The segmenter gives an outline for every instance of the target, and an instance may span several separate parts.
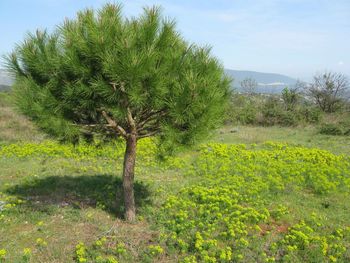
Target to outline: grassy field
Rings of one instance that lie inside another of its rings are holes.
[[[224,143],[235,144],[239,143],[247,144],[262,143],[268,141],[281,142],[313,148],[318,148],[326,150],[336,154],[350,154],[350,140],[349,136],[338,136],[324,135],[319,133],[319,128],[314,126],[298,127],[257,127],[251,126],[235,127],[227,126],[229,127],[222,128],[211,141]]]
[[[138,208],[138,219],[133,225],[122,221],[123,206],[121,200],[121,171],[123,147],[120,143],[101,146],[82,145],[77,147],[59,144],[42,135],[28,120],[17,114],[9,104],[8,96],[0,93],[0,262],[337,262],[350,262],[350,204],[349,200],[350,178],[350,142],[346,137],[319,135],[316,127],[281,128],[277,127],[226,127],[218,131],[214,137],[205,144],[160,163],[155,157],[157,149],[153,141],[145,140],[139,142],[136,176],[136,200]]]

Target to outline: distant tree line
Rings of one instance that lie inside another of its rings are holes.
[[[231,98],[231,102],[227,111],[227,116],[226,120],[228,123],[246,125],[260,125],[265,126],[278,125],[283,126],[312,125],[318,124],[327,126],[327,130],[336,130],[337,135],[346,133],[347,129],[350,129],[350,104],[348,95],[350,91],[349,82],[346,76],[340,73],[328,72],[324,72],[315,75],[312,83],[307,83],[299,81],[292,87],[286,87],[281,94],[260,94],[256,93],[257,84],[255,80],[250,78],[244,80],[240,83],[244,93],[239,93],[233,92]]]

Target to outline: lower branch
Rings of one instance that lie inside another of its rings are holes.
[[[108,115],[105,111],[102,111],[102,114],[110,126],[112,127],[125,138],[126,138],[127,135],[125,130],[120,126],[109,116]]]

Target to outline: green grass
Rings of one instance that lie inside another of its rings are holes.
[[[323,135],[319,133],[319,128],[314,126],[298,127],[266,127],[244,126],[228,126],[221,129],[211,141],[232,144],[247,144],[262,143],[267,141],[284,142],[296,145],[300,145],[311,148],[317,148],[324,149],[336,154],[345,154],[350,155],[350,140],[349,136],[337,136]]]
[[[178,262],[195,252],[188,251],[182,254],[174,240],[165,236],[171,232],[165,220],[173,220],[173,212],[162,209],[170,196],[174,196],[179,201],[193,201],[191,195],[187,196],[178,193],[186,187],[195,188],[200,185],[209,188],[213,181],[205,179],[198,169],[194,174],[188,174],[200,154],[197,149],[178,156],[186,165],[182,167],[169,167],[143,161],[141,150],[137,166],[135,187],[138,210],[138,219],[133,225],[122,220],[123,205],[121,201],[121,160],[113,159],[109,156],[94,156],[90,159],[70,158],[49,155],[18,157],[0,156],[0,199],[15,205],[0,214],[0,262],[2,262],[1,249],[6,249],[5,262],[77,262],[77,244],[82,241],[89,257],[95,257],[94,253],[107,254],[106,249],[113,250],[120,262]],[[242,262],[262,262],[263,257],[254,250],[264,245],[269,246],[276,237],[281,238],[288,232],[288,228],[303,220],[310,222],[314,212],[323,227],[315,231],[317,235],[330,235],[336,229],[350,226],[350,208],[349,195],[339,190],[324,194],[316,194],[306,187],[296,190],[289,190],[263,195],[256,204],[247,202],[243,206],[259,209],[265,207],[280,214],[265,222],[258,222],[262,229],[256,241],[251,241],[254,248],[241,250],[255,258],[247,258]],[[312,148],[324,149],[336,154],[350,155],[350,141],[348,137],[319,135],[317,127],[282,128],[278,127],[224,127],[209,142],[229,144],[247,144],[249,149],[265,149],[263,143],[267,141],[281,142]],[[0,114],[0,145],[32,141],[39,142],[45,138],[27,119],[15,113],[10,104],[8,95],[0,94],[0,108],[4,109]],[[190,238],[196,233],[190,232],[179,232],[183,239]],[[106,239],[104,248],[98,248],[95,241]],[[285,215],[278,210],[280,203],[289,210]],[[233,181],[222,182],[222,187],[228,187],[236,181],[233,176]],[[293,254],[291,262],[301,262],[300,257]],[[31,256],[24,256],[24,248],[31,249]],[[331,262],[330,258],[325,261],[321,261],[316,255],[316,262]],[[350,247],[350,240],[347,236],[344,242]],[[350,259],[349,250],[343,258]],[[157,246],[161,247],[164,251],[159,253]],[[240,170],[230,169],[233,174]],[[100,262],[110,262],[106,259]],[[257,144],[256,148],[250,144]],[[48,244],[43,244],[41,239]]]
[[[0,192],[7,196],[12,196],[26,202],[9,210],[1,220],[0,237],[0,248],[7,249],[9,262],[21,262],[23,248],[30,248],[34,254],[30,262],[72,262],[76,245],[80,242],[90,244],[105,233],[113,234],[118,240],[131,245],[137,251],[144,251],[150,243],[155,242],[157,234],[147,222],[140,217],[137,223],[132,225],[125,223],[122,219],[122,202],[115,203],[115,196],[121,196],[121,189],[120,164],[110,162],[102,168],[102,174],[86,170],[86,164],[75,161],[57,158],[40,160],[9,158],[1,158],[0,163]],[[135,189],[139,216],[148,217],[148,212],[154,206],[159,206],[165,195],[175,191],[180,188],[189,180],[180,180],[176,172],[160,171],[145,168],[137,174]],[[36,243],[36,238],[43,238],[47,243],[47,247],[40,248]],[[135,253],[129,261],[142,261],[142,254]],[[40,220],[44,223],[42,227],[37,227]],[[101,164],[107,160],[100,159]]]

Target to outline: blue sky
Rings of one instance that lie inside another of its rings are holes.
[[[330,70],[344,73],[350,76],[350,0],[210,0],[194,1],[186,0],[171,1],[161,0],[131,0],[118,2],[123,2],[125,16],[135,16],[141,12],[143,6],[161,5],[165,15],[176,19],[178,29],[187,40],[203,45],[207,44],[213,47],[213,54],[219,58],[226,68],[279,73],[306,80],[310,80],[313,74],[325,70]],[[36,30],[37,28],[53,30],[66,17],[72,18],[78,10],[88,7],[98,8],[107,1],[97,0],[0,0],[0,54],[10,52],[16,43],[22,41],[26,32]]]

